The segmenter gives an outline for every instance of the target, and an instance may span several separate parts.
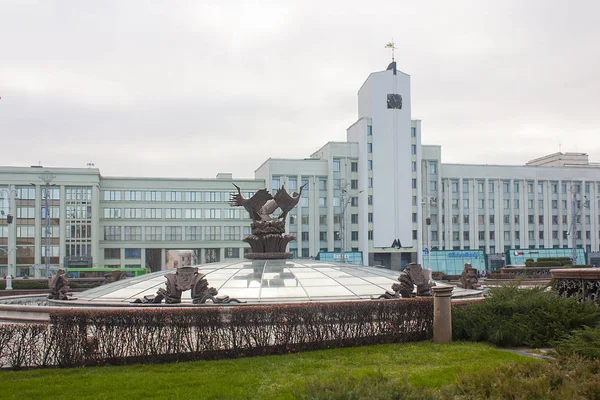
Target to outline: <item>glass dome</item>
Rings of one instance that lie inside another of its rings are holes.
[[[218,290],[218,296],[227,296],[248,303],[282,303],[316,301],[363,300],[382,295],[387,291],[391,291],[392,284],[398,282],[399,272],[381,268],[306,259],[292,259],[288,260],[245,260],[205,264],[198,266],[199,272],[204,273],[209,286]],[[166,284],[165,274],[175,273],[175,270],[166,270],[108,284],[76,294],[78,302],[111,303],[129,303],[148,295],[155,295],[158,289]],[[182,302],[192,304],[189,290],[182,293]]]

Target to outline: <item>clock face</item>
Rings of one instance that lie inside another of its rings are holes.
[[[402,96],[399,94],[387,94],[387,108],[390,109],[402,109]]]

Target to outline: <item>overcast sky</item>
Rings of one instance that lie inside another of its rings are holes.
[[[519,164],[560,150],[587,152],[591,161],[600,162],[600,3],[594,0],[527,0],[311,1],[195,1],[77,0],[65,1],[0,0],[0,166],[84,167],[91,161],[106,176],[213,177],[219,172],[232,172],[236,178],[250,177],[267,158],[304,158],[329,141],[345,141],[347,128],[357,119],[357,91],[370,73],[386,69],[391,57],[384,44],[395,39],[398,69],[411,75],[413,119],[422,119],[422,143],[441,145],[443,163]]]

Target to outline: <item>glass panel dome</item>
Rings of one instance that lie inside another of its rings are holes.
[[[205,273],[209,286],[218,290],[218,296],[227,296],[248,303],[280,303],[318,301],[363,300],[382,295],[387,291],[391,291],[392,284],[398,282],[399,272],[381,268],[306,259],[293,259],[289,260],[245,260],[198,265],[199,272]],[[116,282],[75,294],[79,302],[112,303],[129,303],[148,295],[155,295],[158,289],[166,284],[165,274],[175,273],[175,270],[166,270]],[[183,292],[182,303],[191,303],[190,290]]]

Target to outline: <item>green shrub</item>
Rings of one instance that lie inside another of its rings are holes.
[[[577,355],[585,358],[594,359],[600,359],[600,327],[591,328],[589,327],[585,327],[582,329],[573,331],[573,332],[564,338],[552,343],[555,350],[562,355]]]
[[[600,360],[587,360],[577,357],[569,357],[549,362],[534,362],[523,364],[515,364],[498,368],[493,373],[487,372],[458,376],[456,387],[449,393],[447,398],[477,399],[600,399],[600,381],[598,377],[600,370]]]
[[[561,298],[553,292],[547,292],[544,288],[526,289],[520,289],[514,285],[490,289],[488,299],[484,302],[476,303],[453,310],[453,337],[457,340],[488,341],[501,346],[516,346],[525,345],[535,347],[549,346],[551,341],[559,340],[573,330],[588,326],[595,326],[600,318],[600,309],[591,303],[579,303],[573,298]]]

